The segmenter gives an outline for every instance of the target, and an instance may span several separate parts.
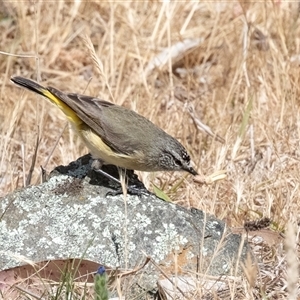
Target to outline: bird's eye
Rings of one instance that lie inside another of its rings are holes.
[[[176,159],[175,160],[176,165],[181,166],[182,166],[182,164],[180,160]]]

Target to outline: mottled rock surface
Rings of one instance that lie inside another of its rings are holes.
[[[6,269],[26,263],[22,257],[38,262],[52,259],[81,258],[91,260],[110,267],[133,268],[145,261],[145,255],[149,256],[168,274],[174,273],[174,260],[176,256],[177,272],[182,274],[199,272],[214,275],[228,275],[236,273],[236,260],[245,260],[249,247],[245,244],[241,245],[241,236],[231,233],[222,221],[195,209],[189,210],[164,201],[151,194],[144,193],[140,196],[128,195],[125,203],[123,195],[114,196],[105,194],[115,191],[116,185],[91,169],[91,160],[89,156],[83,156],[68,166],[56,168],[52,173],[49,180],[41,185],[28,187],[15,192],[0,200],[0,270]],[[162,274],[149,264],[148,277],[149,282],[145,283],[146,289],[154,288],[157,278]],[[132,173],[130,179],[143,189],[143,186]],[[116,176],[118,170],[112,169]]]

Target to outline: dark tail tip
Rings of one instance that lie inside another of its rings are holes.
[[[43,95],[43,90],[45,90],[45,88],[36,82],[32,80],[19,76],[14,76],[16,77],[11,77],[11,81],[16,84],[23,87],[28,89],[41,95]]]

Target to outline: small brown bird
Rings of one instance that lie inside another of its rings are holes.
[[[59,108],[64,113],[75,130],[92,153],[93,157],[102,161],[107,164],[112,164],[125,169],[145,171],[186,171],[197,176],[197,172],[192,168],[189,155],[184,147],[174,138],[155,125],[151,121],[131,110],[121,106],[89,96],[72,93],[64,93],[52,87],[44,87],[34,81],[18,76],[11,78],[12,82],[18,85],[26,88],[47,98]]]

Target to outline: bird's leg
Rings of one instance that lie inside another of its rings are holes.
[[[101,174],[110,180],[111,180],[121,185],[121,183],[119,179],[118,179],[106,172],[101,169],[103,165],[102,161],[101,161],[98,159],[94,159],[92,163],[91,167],[94,171],[99,173]]]
[[[141,196],[142,194],[147,195],[151,194],[138,179],[136,175],[134,174],[132,170],[128,170],[120,168],[118,168],[120,178],[126,179],[126,184],[127,192],[132,195],[136,195]],[[122,184],[121,181],[112,175],[102,170],[103,162],[98,159],[95,159],[92,164],[92,169],[96,172],[101,174],[108,179],[111,180],[119,185],[119,187],[113,192],[108,192],[107,195],[116,195],[123,194]]]

